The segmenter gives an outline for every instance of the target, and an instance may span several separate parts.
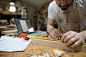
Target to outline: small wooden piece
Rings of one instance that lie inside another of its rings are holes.
[[[39,45],[46,46],[54,48],[58,48],[70,51],[75,51],[86,52],[86,45],[81,45],[74,48],[67,47],[66,48],[65,43],[63,43],[56,41],[45,40],[39,39],[32,39],[32,44],[33,44]]]

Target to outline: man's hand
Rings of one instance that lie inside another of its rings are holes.
[[[57,39],[58,41],[58,37],[62,35],[58,30],[59,29],[55,29],[51,31],[49,36],[47,37],[53,39]]]
[[[85,40],[82,34],[81,33],[73,32],[75,31],[70,31],[64,34],[63,35],[61,39],[61,43],[62,42],[66,43],[66,46],[69,46],[73,48],[74,47],[76,47],[83,43],[84,43]]]

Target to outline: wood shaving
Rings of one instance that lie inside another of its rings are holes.
[[[55,50],[54,48],[53,52],[55,53],[56,57],[59,57],[63,55],[64,54],[66,53],[63,51]]]
[[[30,57],[49,57],[51,56],[47,53],[43,53],[43,56],[39,55],[40,56],[35,55]]]

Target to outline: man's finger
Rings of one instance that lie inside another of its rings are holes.
[[[70,46],[70,45],[74,44],[74,41],[75,43],[78,39],[75,37],[71,39],[66,43],[66,46]]]
[[[69,35],[70,35],[71,32],[68,32],[64,34],[63,35],[61,39],[61,42],[64,42],[64,39]]]
[[[48,38],[53,39],[49,34]]]
[[[58,39],[57,40],[59,39],[55,36],[54,35],[50,36],[54,39]]]
[[[72,45],[70,46],[73,48],[78,46],[78,45],[82,44],[82,41],[79,40]]]
[[[71,34],[73,35],[69,35],[64,39],[64,43],[67,43],[70,39],[74,37],[76,35]]]
[[[56,37],[58,37],[58,34],[54,33],[53,35]]]

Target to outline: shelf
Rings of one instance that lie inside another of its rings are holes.
[[[46,9],[42,11],[40,12],[42,13],[48,13],[48,8]]]
[[[4,11],[0,11],[1,14],[11,15],[9,14],[14,15],[21,15],[21,12],[14,12]]]

